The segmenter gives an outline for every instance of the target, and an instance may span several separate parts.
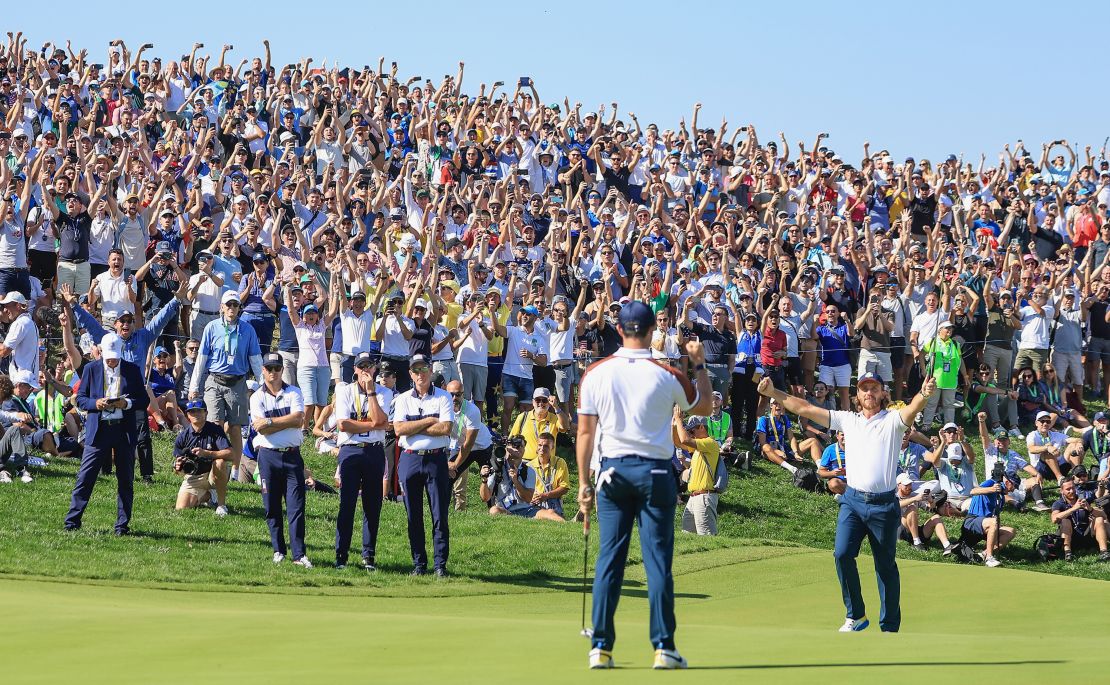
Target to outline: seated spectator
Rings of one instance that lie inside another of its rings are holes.
[[[939,439],[930,453],[926,454],[925,459],[935,468],[938,475],[939,485],[948,495],[947,505],[942,514],[946,516],[961,516],[967,512],[971,504],[972,490],[975,485],[974,454],[964,438],[963,430],[952,423],[948,423],[942,428]]]
[[[37,418],[31,394],[40,387],[33,372],[25,369],[17,369],[12,377],[0,376],[0,410],[23,417],[9,423],[0,416],[0,425],[11,425],[20,429],[27,451],[34,449],[53,455],[60,455],[58,445],[59,441],[53,432],[44,428]],[[74,448],[71,442],[66,444],[67,451],[60,454],[67,454]],[[23,482],[30,482],[30,473],[26,472],[20,476],[25,477]]]
[[[1100,552],[1098,559],[1100,562],[1110,561],[1110,550],[1108,550],[1108,538],[1110,538],[1110,528],[1104,511],[1094,506],[1077,492],[1076,481],[1069,476],[1060,482],[1060,497],[1053,503],[1051,518],[1064,542],[1064,560],[1069,562],[1074,560],[1074,549],[1097,545]]]
[[[150,370],[148,381],[156,402],[156,407],[160,415],[172,422],[172,430],[179,431],[184,424],[185,418],[177,403],[176,384],[170,364],[170,353],[164,346],[156,346],[153,352],[153,363]],[[168,427],[163,423],[162,428]]]
[[[216,460],[226,460],[232,457],[230,443],[223,429],[218,424],[207,421],[207,409],[202,399],[189,402],[186,406],[187,424],[178,435],[174,444],[174,472],[184,477],[179,490],[175,507],[178,510],[197,507],[207,502],[217,485],[211,468]],[[220,505],[215,512],[219,516],[225,516],[227,512],[226,506]]]
[[[1099,481],[1110,477],[1110,416],[1105,412],[1100,411],[1095,414],[1093,421],[1093,428],[1083,434],[1082,443],[1085,451],[1089,451],[1096,460],[1096,474]]]
[[[544,511],[545,515],[538,517],[556,521],[546,513],[553,513],[558,516],[558,520],[564,520],[563,504],[562,499],[569,490],[569,468],[565,459],[555,455],[555,436],[550,433],[541,433],[536,444],[536,459],[531,464],[536,473],[536,487],[531,503]]]
[[[1083,456],[1082,441],[1077,438],[1069,438],[1063,433],[1051,429],[1056,417],[1048,411],[1040,411],[1036,418],[1036,429],[1028,434],[1026,438],[1027,448],[1031,463],[1044,480],[1061,481],[1071,466],[1082,463]]]
[[[1040,412],[1051,412],[1051,408],[1047,401],[1046,395],[1043,385],[1038,379],[1036,371],[1029,367],[1019,369],[1017,373],[1018,412],[1020,427],[1027,428],[1035,425],[1036,417]],[[1057,417],[1053,416],[1052,426],[1056,424]]]
[[[836,441],[825,449],[818,465],[817,475],[826,480],[826,487],[828,491],[838,497],[846,491],[846,468],[845,437],[843,431],[836,431]]]
[[[1016,480],[1005,479],[1005,483],[997,483],[989,477],[970,491],[971,499],[968,515],[963,521],[961,531],[961,540],[974,547],[980,540],[985,542],[984,564],[989,567],[1001,566],[1001,562],[995,557],[995,553],[1005,547],[1016,535],[1014,528],[1007,526],[999,526],[998,514],[1002,507],[1004,494],[1015,486]]]
[[[701,535],[717,535],[717,509],[719,494],[716,489],[716,474],[720,453],[717,443],[709,434],[705,417],[693,416],[683,425],[681,409],[675,407],[672,425],[672,438],[675,446],[690,456],[682,461],[685,468],[682,477],[687,483],[688,500],[682,516],[682,531]]]
[[[931,468],[932,464],[924,459],[928,451],[926,446],[913,438],[919,437],[927,442],[926,438],[916,431],[908,431],[903,435],[899,455],[898,472],[907,474],[915,484],[915,491],[922,482],[922,474]]]
[[[792,423],[779,402],[770,400],[768,414],[760,417],[757,423],[754,442],[762,456],[772,463],[780,466],[792,474],[806,464],[799,456],[803,451],[808,452],[813,463],[818,464],[820,460],[819,443],[811,438],[799,442],[792,429]]]
[[[990,431],[994,433],[1005,432],[1000,420],[999,409],[1000,399],[1004,398],[1013,401],[1018,399],[1018,392],[1009,388],[1001,388],[993,381],[994,371],[989,365],[981,364],[978,369],[976,377],[971,380],[968,394],[965,401],[965,406],[970,416],[976,416],[981,412],[986,412],[990,422]]]
[[[1047,362],[1042,366],[1042,386],[1044,391],[1045,405],[1045,410],[1057,416],[1056,427],[1066,430],[1069,425],[1078,428],[1088,428],[1091,424],[1083,414],[1068,406],[1068,397],[1069,389],[1058,376],[1054,365]]]
[[[1007,492],[1005,500],[1017,509],[1021,509],[1027,497],[1027,489],[1034,499],[1033,510],[1040,512],[1049,511],[1044,501],[1041,486],[1042,479],[1036,468],[1010,448],[1010,438],[1007,432],[998,432],[992,440],[986,429],[988,418],[986,412],[980,412],[978,416],[979,428],[985,463],[985,473],[989,476],[994,473],[995,464],[1002,460],[1005,475],[1018,481],[1018,486]]]
[[[925,551],[928,540],[935,534],[943,549],[943,556],[949,556],[955,547],[949,540],[941,516],[930,512],[925,489],[914,490],[913,481],[907,473],[900,473],[897,478],[897,491],[901,513],[901,523],[899,529],[899,538],[912,544],[916,550]],[[920,520],[922,510],[930,517],[923,523]]]
[[[831,411],[837,410],[838,406],[836,400],[825,383],[818,381],[813,384],[812,393],[807,394],[806,400],[818,407]],[[801,418],[799,422],[802,429],[802,435],[806,438],[814,438],[818,440],[821,449],[835,440],[828,428]]]
[[[551,509],[542,508],[533,503],[536,487],[537,471],[523,460],[523,448],[517,449],[510,445],[505,446],[505,457],[498,469],[491,465],[482,465],[480,472],[482,479],[479,490],[480,497],[489,504],[489,512],[491,516],[504,515],[512,515],[521,517],[563,521],[563,517]]]

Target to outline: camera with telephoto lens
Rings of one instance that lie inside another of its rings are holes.
[[[999,459],[993,466],[990,478],[997,483],[1004,484],[1005,475],[1005,463]]]
[[[948,493],[942,489],[935,491],[928,489],[923,491],[924,498],[927,503],[927,508],[930,513],[938,513],[941,508],[947,503],[948,497]]]
[[[183,474],[191,476],[198,475],[202,475],[210,471],[214,460],[209,458],[201,457],[190,455],[182,456],[182,461],[180,466],[180,470]]]

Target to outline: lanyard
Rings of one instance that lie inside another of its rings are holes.
[[[774,439],[775,444],[785,447],[780,441],[779,437],[779,433],[776,421],[772,415],[768,415],[770,425],[773,433]],[[785,433],[785,424],[782,431]]]
[[[1027,386],[1028,391],[1033,399],[1038,398],[1038,393],[1036,389],[1036,384]]]
[[[238,325],[233,327],[228,325],[222,318],[221,320],[223,326],[225,335],[224,346],[226,355],[230,357],[232,354],[233,345],[232,344],[232,339],[237,337],[238,329]],[[235,346],[237,348],[237,340]]]
[[[369,402],[369,396],[363,394],[361,387],[356,386],[354,401],[356,414],[355,419],[359,421],[364,421],[367,417],[363,412],[362,401]],[[365,412],[368,414],[368,404]]]
[[[909,458],[910,454],[910,450],[908,448],[901,450],[899,457],[899,466],[901,470],[905,471],[907,468],[910,462]]]
[[[543,492],[550,492],[554,489],[553,485],[555,470],[554,456],[547,465],[547,476],[544,475],[543,467],[542,467],[537,458],[536,467],[537,475],[539,476],[539,480],[543,485]]]
[[[838,445],[834,444],[834,453],[836,457],[838,468],[844,468],[844,452],[840,449]]]
[[[1092,440],[1093,454],[1097,456],[1102,456],[1102,451],[1099,444],[1099,432],[1097,428],[1092,432],[1091,438]],[[1102,445],[1103,448],[1107,447],[1105,441]]]
[[[116,398],[119,392],[121,377],[119,373],[115,374],[114,383],[114,391],[112,391],[109,381],[109,374],[106,366],[105,368],[104,383],[104,397],[109,398]]]
[[[1059,404],[1059,391],[1058,386],[1055,392],[1051,389],[1053,388],[1046,383],[1046,392],[1048,400],[1051,405],[1056,406]]]
[[[461,444],[465,423],[465,413],[467,408],[468,402],[467,400],[461,400],[459,409],[456,413],[455,423],[454,427],[456,440]]]

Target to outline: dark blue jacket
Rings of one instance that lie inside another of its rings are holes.
[[[135,412],[145,412],[149,404],[149,399],[140,369],[136,364],[120,359],[121,382],[120,396],[131,400],[131,410],[123,410],[123,421],[100,430],[100,411],[96,406],[96,400],[104,398],[105,371],[103,360],[96,360],[87,364],[82,370],[80,387],[77,394],[77,407],[87,413],[86,428],[86,444],[98,446],[116,445],[122,431],[126,447],[132,448],[137,444],[138,426],[135,417]]]

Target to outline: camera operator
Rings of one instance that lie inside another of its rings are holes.
[[[490,464],[483,466],[480,472],[483,479],[480,488],[480,497],[490,505],[489,513],[494,516],[499,515],[514,515],[523,517],[563,521],[562,517],[550,509],[541,508],[532,503],[534,497],[536,484],[536,470],[523,462],[524,445],[522,439],[506,441],[504,459],[493,459]]]
[[[984,560],[985,565],[989,567],[1001,566],[1001,562],[994,556],[995,552],[1006,546],[1015,536],[1016,532],[1012,527],[1000,526],[998,516],[1007,492],[1011,492],[1018,482],[1016,478],[1004,477],[1003,482],[997,482],[989,477],[976,487],[970,489],[971,498],[967,516],[962,523],[961,540],[974,547],[979,541],[985,541],[986,545]]]
[[[1048,511],[1049,507],[1044,503],[1041,483],[1042,479],[1038,471],[1016,452],[1010,449],[1010,435],[1004,432],[998,432],[992,440],[988,432],[988,414],[980,411],[977,416],[985,463],[985,473],[993,477],[997,474],[995,469],[1001,467],[1003,475],[1019,480],[1017,487],[1006,495],[1006,501],[1019,510],[1027,499],[1027,489],[1034,499],[1034,510],[1040,512]]]
[[[1060,497],[1052,506],[1051,518],[1063,540],[1065,561],[1073,561],[1073,548],[1089,546],[1095,541],[1100,551],[1099,561],[1110,561],[1110,554],[1107,543],[1110,532],[1110,528],[1104,511],[1096,507],[1078,491],[1076,479],[1069,476],[1060,482]],[[1087,476],[1084,468],[1083,477]]]
[[[465,510],[467,505],[467,493],[466,489],[470,463],[488,464],[492,455],[492,436],[487,426],[482,422],[481,409],[476,402],[464,399],[464,384],[456,379],[447,384],[445,389],[452,397],[455,409],[455,420],[451,431],[450,458],[448,462],[448,474],[451,479],[455,511]]]
[[[230,442],[224,430],[217,424],[207,420],[208,413],[204,400],[196,399],[186,403],[187,424],[177,436],[174,445],[174,471],[184,477],[178,492],[175,509],[179,510],[198,507],[208,500],[211,492],[216,485],[212,470],[215,461],[231,458]],[[217,514],[222,516],[222,509],[217,509]]]
[[[951,555],[954,546],[949,539],[941,517],[930,509],[930,489],[922,489],[915,494],[913,487],[915,481],[904,471],[897,476],[897,494],[901,511],[901,522],[899,530],[899,538],[911,543],[916,550],[925,551],[926,543],[935,533],[943,548],[943,556]],[[921,524],[920,515],[921,510],[931,514],[925,522]]]

